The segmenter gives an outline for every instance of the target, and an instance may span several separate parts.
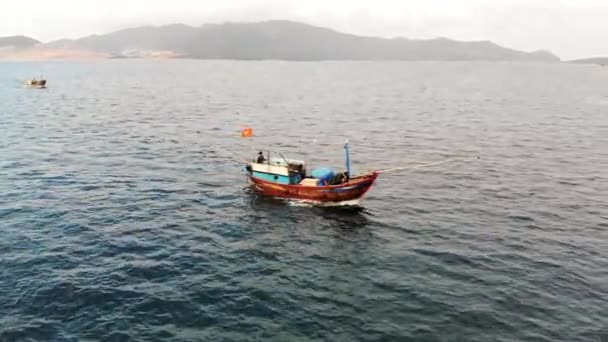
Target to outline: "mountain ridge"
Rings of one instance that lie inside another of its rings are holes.
[[[59,51],[78,54],[84,53],[101,58],[145,58],[159,56],[167,58],[262,60],[268,59],[309,61],[322,60],[430,60],[447,61],[470,60],[505,61],[531,61],[554,62],[561,60],[549,51],[524,52],[500,46],[490,41],[478,41],[466,42],[443,38],[423,40],[400,37],[384,38],[358,35],[340,32],[333,29],[284,20],[272,20],[259,22],[229,22],[221,24],[204,24],[198,27],[181,24],[175,24],[160,26],[144,26],[129,28],[99,35],[91,35],[76,39],[65,39],[39,44],[25,45],[24,49],[31,55],[38,51],[42,54]]]

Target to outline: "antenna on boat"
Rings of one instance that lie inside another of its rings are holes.
[[[289,165],[289,161],[283,156],[283,154],[279,152],[278,155],[279,153],[279,155],[287,165]]]
[[[349,177],[351,177],[350,162],[349,149],[349,145],[348,140],[345,140],[344,149],[345,149],[346,159],[346,169]]]

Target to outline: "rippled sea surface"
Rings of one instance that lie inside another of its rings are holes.
[[[203,61],[108,61],[104,62],[0,63],[0,341],[264,341],[608,341],[608,68],[559,64],[461,63],[379,63],[339,62],[313,63]],[[382,175],[359,209],[319,208],[260,197],[248,190],[239,160],[252,158],[258,149],[277,149],[290,158],[304,158],[313,165],[343,166],[343,140],[350,140],[354,172],[436,162],[457,154],[473,158]],[[47,90],[25,89],[20,82],[41,72],[50,80]],[[240,128],[253,127],[255,139],[239,138]]]

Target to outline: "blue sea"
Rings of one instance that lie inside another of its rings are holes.
[[[0,341],[608,341],[608,69],[590,65],[551,64],[402,62],[158,61],[115,60],[111,61],[0,63]],[[350,143],[353,172],[428,164],[464,155],[465,159],[382,174],[359,208],[324,208],[262,197],[249,189],[241,160],[250,160],[261,150],[279,151],[288,158],[303,159],[311,166],[344,167],[344,140]],[[46,90],[25,89],[23,80],[42,74],[49,80]],[[238,131],[251,126],[255,137],[243,140]]]

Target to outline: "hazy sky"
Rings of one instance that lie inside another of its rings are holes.
[[[401,36],[411,38],[432,38],[440,36],[463,40],[491,40],[503,46],[526,50],[549,49],[564,59],[603,55],[608,57],[608,0],[227,0],[223,1],[215,0],[0,0],[0,36],[22,34],[45,41],[63,38],[74,38],[95,33],[103,33],[136,25],[182,23],[197,25],[209,22],[240,21],[254,21],[270,19],[290,19],[333,28],[345,32],[388,37]]]

